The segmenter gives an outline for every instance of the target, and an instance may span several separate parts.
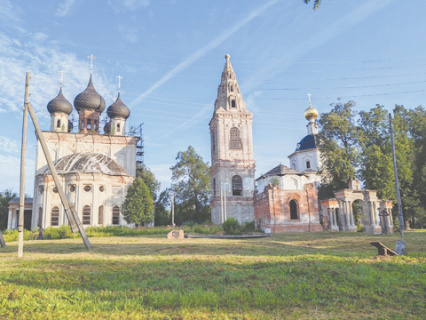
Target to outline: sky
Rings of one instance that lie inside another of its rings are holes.
[[[399,103],[410,109],[424,104],[426,97],[426,40],[425,1],[369,0],[323,0],[319,9],[314,11],[311,4],[306,5],[303,0],[232,0],[201,1],[191,0],[59,0],[0,0],[0,191],[8,189],[18,192],[23,107],[26,71],[31,73],[30,98],[43,131],[50,129],[50,118],[46,105],[58,93],[61,77],[59,71],[63,70],[63,93],[70,102],[86,88],[90,73],[90,55],[94,55],[93,79],[96,90],[105,98],[107,106],[112,104],[118,93],[117,76],[121,75],[121,98],[131,111],[126,127],[143,124],[145,163],[154,173],[163,190],[171,184],[171,166],[176,163],[176,154],[191,145],[207,162],[211,163],[209,125],[225,61],[225,54],[229,54],[247,109],[253,113],[253,143],[257,177],[279,164],[289,165],[288,157],[307,133],[304,111],[308,106],[308,93],[312,93],[312,104],[321,113],[330,112],[332,103],[355,100],[357,110],[369,110],[379,103],[389,110]],[[32,195],[34,181],[36,142],[33,125],[29,122],[27,148],[25,193]]]

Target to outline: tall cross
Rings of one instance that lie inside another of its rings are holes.
[[[63,85],[63,75],[64,71],[62,70],[61,70],[59,71],[60,75],[61,73],[60,84],[61,89]]]
[[[90,69],[92,75],[93,67],[93,59],[96,58],[95,56],[91,55],[87,57],[90,58]]]
[[[306,94],[308,95],[309,101],[309,106],[311,106],[311,94],[310,93]]]
[[[118,90],[120,94],[121,84],[121,79],[122,79],[124,78],[120,75],[115,78],[118,78]]]

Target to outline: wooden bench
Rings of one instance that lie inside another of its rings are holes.
[[[399,256],[397,253],[380,242],[370,242],[370,244],[378,249],[378,255],[386,256],[390,255],[391,256]]]

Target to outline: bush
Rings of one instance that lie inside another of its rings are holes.
[[[232,218],[228,218],[223,224],[222,226],[224,230],[225,234],[232,235],[236,235],[241,234],[241,232],[242,230],[240,225],[236,219]]]
[[[255,230],[255,222],[253,221],[249,222],[247,222],[243,224],[242,229],[243,232],[254,232]]]

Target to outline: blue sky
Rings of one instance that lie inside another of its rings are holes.
[[[367,110],[380,103],[390,110],[397,103],[410,108],[424,104],[426,93],[426,43],[424,39],[426,28],[426,1],[369,0],[347,1],[323,0],[317,12],[300,0],[286,1],[218,0],[214,1],[166,0],[68,0],[18,1],[0,0],[0,191],[9,188],[19,191],[19,169],[25,72],[31,72],[30,100],[35,108],[43,130],[49,130],[49,114],[45,106],[58,92],[60,81],[59,70],[64,69],[63,95],[70,101],[87,86],[90,71],[88,55],[94,54],[94,85],[110,106],[117,94],[117,76],[121,74],[121,97],[131,110],[129,125],[144,123],[145,161],[166,188],[170,183],[170,168],[175,162],[176,153],[192,145],[205,160],[210,162],[209,124],[225,60],[224,55],[229,53],[247,108],[254,113],[253,134],[256,177],[280,163],[288,165],[288,155],[294,151],[297,143],[306,133],[306,123],[302,113],[308,106],[307,93],[312,93],[312,104],[321,112],[327,112],[338,98],[356,101],[358,109]],[[28,142],[26,193],[32,194],[36,146],[34,130],[30,125]]]

